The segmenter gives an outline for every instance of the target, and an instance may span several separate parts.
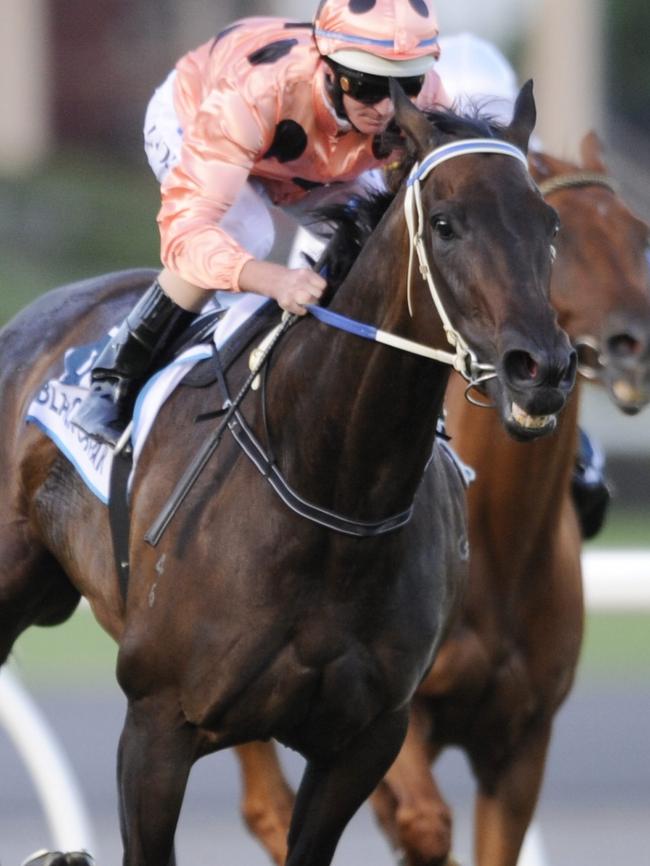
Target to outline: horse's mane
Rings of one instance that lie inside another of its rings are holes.
[[[384,134],[382,144],[389,153],[399,146],[403,151],[402,158],[386,170],[387,191],[355,196],[347,202],[322,206],[312,212],[313,223],[320,226],[329,239],[320,264],[328,282],[328,299],[332,296],[344,280],[365,244],[389,207],[416,160],[414,148],[408,144],[404,150],[404,141],[396,126],[392,125]],[[480,105],[470,105],[467,113],[460,114],[452,109],[442,109],[424,112],[440,136],[439,145],[460,138],[502,138],[506,127],[496,122],[493,117],[482,111]]]

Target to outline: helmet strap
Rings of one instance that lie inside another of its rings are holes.
[[[325,75],[326,89],[334,107],[336,114],[343,119],[349,122],[343,103],[343,92],[340,85],[339,76],[334,65],[329,62],[328,58],[323,57],[329,71]]]

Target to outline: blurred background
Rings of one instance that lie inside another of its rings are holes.
[[[160,192],[143,155],[141,130],[147,100],[178,57],[244,14],[280,14],[307,21],[316,6],[315,0],[93,0],[2,0],[0,11],[0,79],[3,85],[0,118],[0,325],[40,293],[63,282],[133,266],[157,266],[159,260],[156,222]],[[521,79],[535,77],[540,137],[548,151],[571,159],[584,132],[595,128],[604,143],[607,162],[627,201],[646,220],[650,219],[650,4],[641,0],[437,0],[442,34],[470,31],[494,41],[512,61]],[[640,610],[590,613],[585,651],[576,689],[560,716],[539,818],[555,866],[585,862],[598,866],[621,856],[642,863],[650,846],[650,752],[644,737],[650,723],[650,616]],[[117,826],[113,788],[113,757],[124,707],[113,677],[114,649],[83,611],[72,622],[51,632],[32,628],[18,643],[15,662],[69,750],[98,823],[104,863],[117,862]],[[590,547],[650,547],[650,410],[633,419],[618,414],[597,388],[589,388],[583,402],[583,423],[605,448],[616,497],[607,529]],[[207,833],[208,818],[221,834],[217,862],[265,863],[250,841],[244,849],[228,848],[233,831],[245,839],[236,819],[237,775],[230,757],[220,756],[193,777],[194,793],[185,810],[183,844],[197,862],[208,862],[214,849]],[[0,732],[0,863],[11,866],[46,837],[42,820],[35,816],[32,786]],[[379,866],[391,862],[362,815],[357,833],[336,862],[361,854]],[[468,775],[453,754],[446,765],[447,787],[464,827],[469,823]],[[213,794],[214,775],[221,779],[221,794]],[[200,841],[206,846],[199,856],[192,845]]]

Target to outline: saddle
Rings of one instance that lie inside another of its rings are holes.
[[[270,300],[260,307],[236,329],[219,350],[213,345],[212,355],[196,364],[180,382],[179,387],[204,388],[224,379],[225,373],[232,365],[251,345],[254,341],[279,323],[282,313],[276,303]],[[115,561],[123,597],[126,597],[129,574],[129,542],[130,512],[128,498],[128,487],[133,461],[131,448],[126,448],[114,454],[110,478],[109,515]],[[219,310],[196,319],[171,348],[161,367],[172,361],[192,346],[202,345],[212,334],[225,311]]]
[[[250,347],[253,342],[280,322],[282,311],[275,302],[269,301],[263,305],[232,334],[224,346],[219,351],[215,347],[213,356],[200,362],[193,367],[181,382],[180,386],[195,388],[204,388],[213,384],[218,380],[217,361],[224,373]],[[181,352],[192,345],[205,341],[194,338],[194,334],[188,333],[187,338],[183,343]],[[223,311],[218,311],[214,316],[219,318]]]

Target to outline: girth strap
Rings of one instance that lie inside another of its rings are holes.
[[[114,452],[110,475],[108,511],[114,557],[122,599],[126,603],[130,570],[129,544],[130,526],[130,513],[128,489],[128,483],[133,463],[133,454],[130,442]]]

